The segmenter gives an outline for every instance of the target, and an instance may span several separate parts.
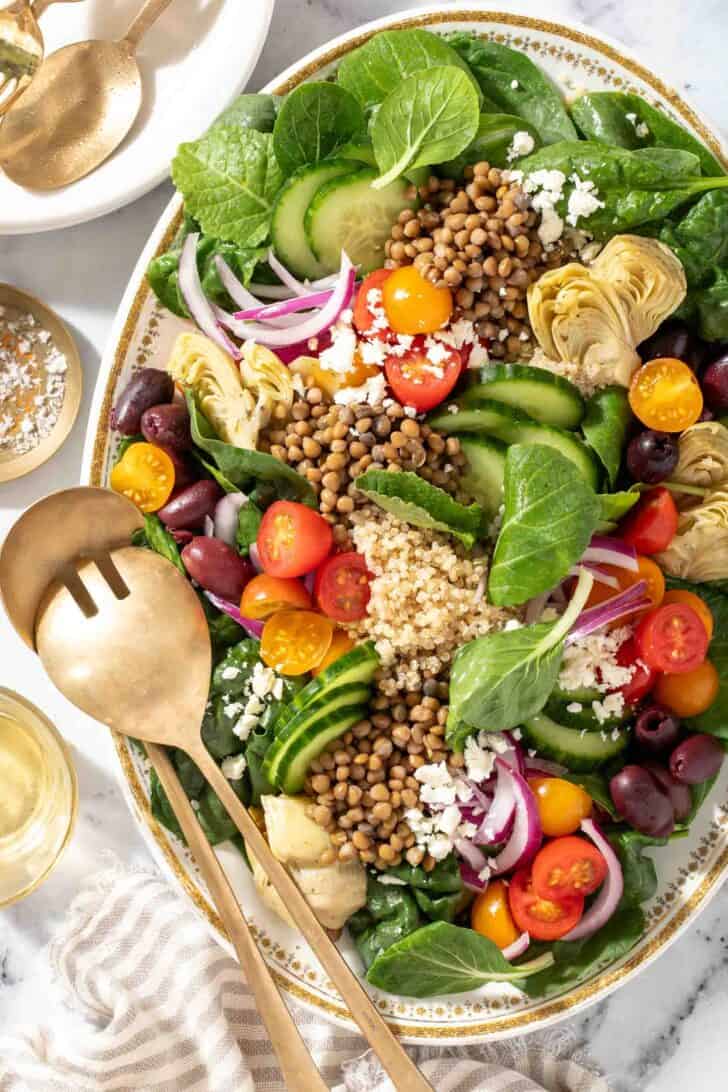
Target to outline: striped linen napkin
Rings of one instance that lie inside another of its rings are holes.
[[[66,1001],[86,1019],[72,1034],[53,1026],[22,1029],[0,1038],[0,1092],[286,1092],[264,1028],[237,964],[225,953],[191,909],[157,875],[125,872],[115,867],[99,874],[73,901],[62,933],[50,946],[51,977],[64,991]],[[436,1092],[610,1092],[604,1080],[575,1060],[574,1041],[559,1032],[546,1041],[533,1036],[481,1048],[442,1051],[414,1047],[413,1054]],[[292,1004],[295,1019],[326,1082],[336,1092],[392,1092],[393,1086],[359,1035],[333,1026],[303,1007]]]

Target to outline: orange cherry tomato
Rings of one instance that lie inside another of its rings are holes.
[[[144,513],[154,512],[163,507],[169,498],[174,487],[175,478],[174,465],[169,455],[163,450],[155,445],[144,442],[130,444],[111,472],[110,483],[112,489],[130,499]]]
[[[638,556],[637,560],[639,568],[637,572],[606,565],[599,567],[618,582],[618,587],[615,589],[595,580],[586,606],[593,606],[606,601],[622,592],[631,586],[643,580],[647,583],[646,595],[650,599],[652,607],[659,606],[663,599],[665,588],[665,581],[662,571],[656,563],[646,556]],[[624,625],[624,618],[618,620],[617,625]],[[634,612],[638,615],[643,612]]]
[[[718,672],[710,660],[706,660],[693,670],[682,674],[665,674],[658,677],[653,690],[653,695],[656,701],[668,707],[679,717],[691,717],[696,716],[708,710],[717,698],[720,687],[720,680]]]
[[[362,362],[358,349],[354,355],[352,367],[342,372],[326,369],[321,366],[317,357],[307,356],[301,356],[291,363],[290,370],[312,381],[313,385],[317,387],[332,401],[338,391],[344,388],[362,386],[367,379],[379,373],[381,369],[375,365],[367,365]]]
[[[670,491],[664,487],[659,486],[644,493],[637,505],[620,525],[619,536],[623,541],[632,546],[641,554],[654,554],[667,549],[677,530],[678,524],[678,512]]]
[[[274,577],[262,572],[252,578],[244,589],[240,605],[240,611],[243,616],[254,619],[266,619],[276,612],[285,608],[309,609],[312,604],[311,597],[303,584],[299,580]]]
[[[705,627],[700,617],[691,607],[681,603],[671,603],[651,611],[642,618],[634,633],[634,640],[640,659],[649,667],[659,672],[682,675],[693,670],[703,662],[707,653],[709,641]]]
[[[697,422],[703,410],[703,395],[698,381],[692,369],[682,361],[674,358],[658,358],[647,363],[634,373],[629,392],[629,402],[634,413],[646,427],[660,431],[680,432]]]
[[[365,617],[370,596],[370,577],[364,557],[355,550],[329,556],[316,573],[314,589],[316,602],[325,615],[339,622],[354,622]]]
[[[306,673],[319,664],[331,646],[334,626],[330,620],[312,611],[285,609],[271,616],[264,624],[260,645],[260,656],[264,663],[285,675],[298,675]]]
[[[358,332],[369,336],[386,337],[391,336],[391,330],[382,327],[376,321],[377,317],[368,298],[370,291],[381,291],[385,282],[392,274],[394,270],[386,269],[380,269],[372,272],[365,277],[356,294],[353,310],[353,324]]]
[[[508,891],[510,909],[517,927],[521,932],[528,931],[533,939],[547,941],[556,940],[568,933],[582,917],[584,906],[584,896],[579,896],[558,901],[541,898],[533,888],[531,869],[527,867],[519,870],[511,879]]]
[[[423,277],[413,264],[394,270],[382,284],[382,297],[385,311],[391,327],[396,333],[411,335],[433,333],[446,325],[453,311],[453,296],[448,288],[439,288]]]
[[[678,603],[682,603],[692,608],[704,624],[709,640],[713,639],[714,623],[712,612],[706,602],[697,595],[687,590],[676,589],[666,592],[662,600],[663,604]]]
[[[579,829],[581,821],[590,815],[592,808],[592,799],[586,791],[579,786],[557,777],[530,778],[528,783],[535,798],[544,835],[551,837],[557,837],[574,833]]]
[[[602,885],[607,873],[607,864],[603,855],[593,844],[584,838],[571,835],[553,840],[544,846],[537,854],[532,865],[532,882],[534,891],[542,898],[560,900],[590,895]]]
[[[275,501],[266,511],[261,522],[256,541],[262,566],[266,573],[274,577],[291,578],[301,576],[318,567],[331,551],[333,540],[332,527],[319,513],[300,503],[288,501]]]
[[[355,642],[344,630],[336,628],[334,631],[331,643],[328,650],[325,654],[320,662],[311,668],[311,674],[315,676],[324,670],[341,657],[355,647]]]
[[[508,888],[503,880],[490,881],[486,889],[477,895],[471,908],[471,926],[475,931],[491,940],[501,949],[505,949],[519,937],[520,933],[514,922],[508,902]]]

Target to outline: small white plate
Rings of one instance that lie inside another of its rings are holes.
[[[132,130],[116,153],[92,174],[63,189],[52,192],[34,192],[15,185],[0,170],[0,234],[23,234],[67,227],[105,215],[139,198],[168,176],[171,160],[178,144],[198,137],[246,84],[263,46],[276,0],[174,0],[141,42],[137,56],[144,82],[145,93],[142,108]],[[118,39],[124,35],[143,0],[88,0],[84,3],[54,5],[40,20],[48,54],[67,44],[88,39]]]

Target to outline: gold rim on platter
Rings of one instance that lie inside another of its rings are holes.
[[[401,29],[421,26],[495,24],[512,28],[512,35],[493,33],[494,39],[522,49],[539,47],[522,35],[529,31],[540,32],[586,48],[631,74],[655,92],[701,139],[728,169],[728,159],[719,141],[681,96],[635,59],[625,54],[616,46],[581,29],[514,13],[459,8],[446,11],[417,13],[380,20],[360,32],[345,37],[330,48],[316,52],[310,61],[294,65],[264,89],[274,93],[286,93],[302,82],[321,72],[382,29]],[[728,842],[695,887],[650,939],[619,964],[553,1000],[535,1003],[529,1009],[496,1016],[479,1023],[411,1024],[385,1013],[390,1025],[408,1041],[447,1040],[472,1041],[490,1036],[499,1037],[529,1029],[532,1024],[547,1025],[609,992],[649,962],[672,941],[716,890],[728,866]],[[138,813],[171,871],[197,909],[220,935],[225,935],[221,920],[172,849],[169,839],[151,814],[147,794],[123,737],[113,737],[124,779]],[[144,278],[132,299],[117,342],[100,404],[98,421],[90,451],[89,484],[102,485],[109,432],[109,418],[113,394],[140,317],[151,291]],[[346,1009],[271,966],[274,978],[286,992],[338,1020],[350,1023]],[[551,47],[566,64],[580,63],[618,89],[629,89],[629,83],[620,75],[610,76],[607,66],[571,53],[568,44],[563,48]],[[154,251],[157,256],[167,250],[181,223],[182,203],[177,196],[165,214],[171,218]],[[263,949],[271,945],[263,938]]]

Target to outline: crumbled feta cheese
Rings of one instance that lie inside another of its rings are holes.
[[[271,668],[266,666],[259,660],[254,666],[251,681],[251,685],[252,693],[258,697],[262,698],[270,694],[277,677],[275,671]]]
[[[245,771],[247,764],[243,754],[226,757],[221,764],[221,771],[228,780],[236,781],[241,779]]]
[[[335,403],[343,405],[349,405],[357,403],[365,403],[371,405],[378,405],[382,403],[386,392],[386,379],[381,373],[368,378],[362,386],[343,388],[335,393],[334,398]]]
[[[567,712],[575,714],[581,713],[583,710],[583,705],[578,702],[570,702],[566,707]]]
[[[517,79],[513,79],[510,84],[511,89],[514,90],[518,89],[520,85],[518,80]]]
[[[224,668],[221,673],[221,679],[228,681],[234,679],[240,674],[240,669],[237,667],[231,665]]]
[[[502,629],[506,632],[510,632],[522,628],[523,624],[518,618],[512,618],[507,620]]]
[[[451,414],[455,414],[459,413],[459,407],[456,403],[448,404],[447,412]]]
[[[399,877],[386,872],[379,872],[376,876],[377,881],[385,886],[389,885],[394,886],[407,886],[406,882]]]
[[[563,220],[556,210],[556,206],[563,196],[563,189],[566,182],[566,175],[560,170],[541,169],[533,172],[523,182],[524,191],[532,195],[532,206],[542,217],[537,233],[544,247],[549,247],[561,237],[564,225]]]
[[[452,840],[443,834],[436,834],[428,841],[428,850],[431,856],[437,861],[444,860],[452,851]]]
[[[460,810],[457,805],[453,804],[445,808],[438,818],[439,831],[453,838],[461,823],[462,819]]]
[[[479,740],[474,736],[469,736],[465,744],[464,753],[465,767],[468,778],[477,783],[487,780],[493,772],[495,761],[495,752],[479,745]]]
[[[601,725],[614,716],[620,716],[623,712],[625,704],[624,695],[619,691],[608,694],[601,700],[591,702],[593,712]]]
[[[385,343],[379,339],[373,340],[362,339],[359,343],[359,350],[362,363],[368,366],[384,367],[387,356],[387,349]]]
[[[237,701],[227,704],[223,704],[224,715],[229,718],[234,718],[238,716],[242,713],[245,707],[242,702]]]
[[[321,352],[318,357],[319,365],[323,370],[332,372],[341,375],[345,375],[354,369],[355,355],[357,348],[357,334],[350,325],[343,325],[340,318],[337,323],[331,327],[332,344]]]
[[[643,139],[649,136],[650,132],[649,128],[645,122],[639,122],[635,127],[635,131],[637,136],[641,139]]]
[[[507,153],[507,160],[511,162],[516,159],[529,154],[534,150],[535,143],[533,137],[526,131],[521,130],[516,132]]]
[[[251,732],[257,727],[258,721],[258,716],[245,713],[239,719],[233,727],[232,731],[238,738],[244,741],[249,737]]]
[[[455,783],[444,761],[437,764],[427,764],[416,769],[414,774],[415,778],[422,786],[420,793],[420,798],[424,804],[447,806],[454,804],[456,799],[456,788]]]
[[[198,799],[193,799],[189,801],[194,812],[198,812],[200,808],[200,803]]]
[[[617,663],[616,656],[620,647],[631,634],[631,627],[620,627],[609,632],[592,634],[568,644],[565,648],[559,678],[559,686],[565,690],[576,690],[583,687],[597,689],[601,694],[618,689],[630,681],[635,671],[635,665],[621,666]]]
[[[574,173],[570,179],[574,186],[568,200],[567,222],[574,227],[580,218],[588,218],[600,208],[604,208],[604,202],[598,199],[596,187],[592,181],[581,179]]]

